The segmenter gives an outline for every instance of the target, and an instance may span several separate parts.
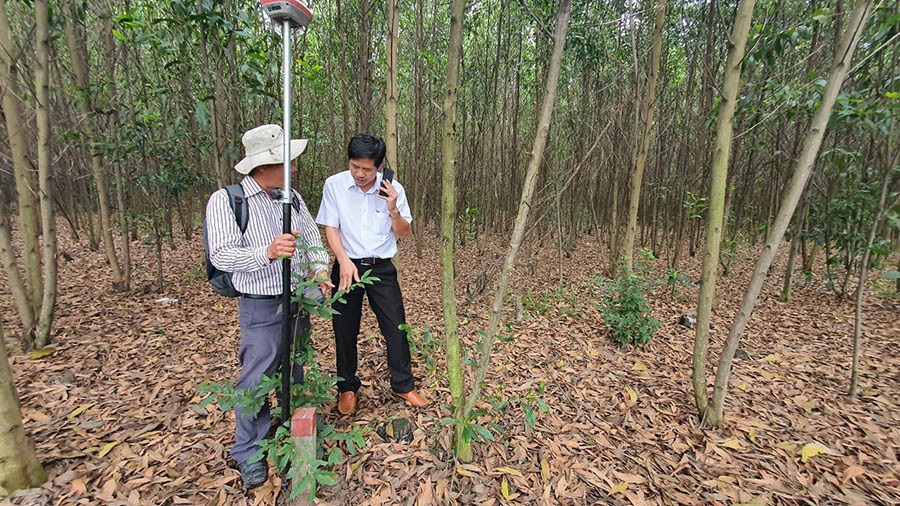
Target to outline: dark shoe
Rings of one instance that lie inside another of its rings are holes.
[[[240,472],[243,483],[250,488],[254,488],[259,486],[266,482],[267,478],[267,463],[263,460],[251,463],[248,461],[238,465],[238,469]]]
[[[343,415],[351,415],[356,411],[357,405],[357,394],[351,390],[340,394],[339,400],[337,408],[338,412]]]
[[[429,402],[420,394],[419,394],[415,389],[407,393],[393,393],[398,397],[404,400],[407,405],[414,407],[422,408],[428,406]]]

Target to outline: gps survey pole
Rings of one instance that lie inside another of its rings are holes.
[[[292,196],[290,181],[291,172],[290,95],[291,41],[291,31],[295,28],[305,28],[312,19],[312,13],[306,6],[296,0],[261,0],[261,6],[274,25],[280,24],[283,46],[283,138],[284,182],[281,200],[283,211],[283,233],[290,234],[292,229],[291,222]],[[291,419],[290,405],[292,370],[292,328],[290,324],[291,314],[291,258],[284,258],[282,266],[282,321],[283,328],[281,353],[282,357],[282,374],[281,417],[282,423]]]

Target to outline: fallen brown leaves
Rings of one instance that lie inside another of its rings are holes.
[[[320,490],[320,504],[754,504],[837,502],[851,504],[900,502],[897,453],[900,442],[897,303],[872,297],[867,300],[861,398],[846,398],[853,306],[838,303],[815,282],[797,287],[792,304],[776,302],[781,272],[775,268],[740,346],[750,357],[735,362],[726,409],[726,427],[720,431],[700,430],[692,405],[690,366],[693,332],[676,325],[677,315],[694,313],[694,288],[672,298],[662,286],[653,296],[654,315],[664,323],[651,344],[639,349],[620,349],[610,343],[583,278],[608,263],[603,250],[586,239],[565,263],[567,298],[550,297],[516,321],[516,303],[509,302],[507,319],[514,340],[498,344],[487,379],[485,408],[501,401],[542,399],[550,408],[531,429],[517,401],[482,416],[478,423],[502,426],[493,444],[477,444],[474,463],[463,465],[452,460],[449,430],[437,422],[450,414],[441,348],[434,373],[416,363],[419,386],[436,401],[429,409],[411,411],[390,395],[382,341],[371,313],[366,316],[360,338],[361,403],[355,419],[338,419],[330,409],[325,415],[344,429],[354,424],[372,427],[401,415],[414,424],[410,443],[383,442],[374,429],[366,434],[367,447],[336,468],[340,484]],[[51,479],[44,487],[12,498],[15,504],[266,505],[282,501],[281,480],[273,474],[265,486],[247,492],[227,460],[234,414],[193,407],[200,399],[195,387],[206,379],[223,381],[236,379],[238,337],[235,302],[214,295],[198,274],[202,259],[199,239],[165,251],[166,293],[151,293],[153,256],[135,243],[135,290],[128,294],[112,292],[103,255],[66,240],[61,247],[75,259],[60,265],[60,295],[54,353],[32,358],[22,353],[12,337],[7,341],[26,425]],[[428,242],[421,260],[407,243],[402,256],[404,292],[410,324],[430,327],[440,338],[439,262],[434,242]],[[515,295],[551,293],[559,284],[555,251],[523,250],[512,288]],[[746,257],[720,282],[719,307],[713,317],[711,369],[753,265]],[[480,240],[458,255],[460,297],[501,257],[502,240]],[[461,311],[463,338],[470,350],[485,323],[493,285]],[[328,322],[317,321],[313,331],[323,369],[333,372],[333,349]],[[9,335],[17,330],[12,302],[5,294],[0,301]],[[697,280],[698,259],[686,259],[682,271]],[[178,302],[155,302],[165,296]]]

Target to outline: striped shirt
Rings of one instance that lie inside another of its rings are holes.
[[[249,174],[240,183],[244,190],[249,217],[246,232],[242,235],[230,205],[226,190],[222,188],[210,196],[206,210],[210,261],[218,270],[232,273],[232,282],[236,290],[242,293],[260,295],[280,295],[282,291],[282,261],[270,261],[266,252],[274,237],[283,233],[283,204],[272,199]],[[321,235],[300,195],[294,192],[299,202],[299,209],[291,208],[291,228],[302,233],[302,243],[309,247],[322,248]],[[305,277],[312,271],[327,271],[329,257],[326,251],[305,251],[299,243],[292,260],[292,271]],[[295,276],[292,282],[292,290],[296,288],[298,281]]]

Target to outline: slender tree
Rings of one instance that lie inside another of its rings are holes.
[[[445,96],[442,109],[443,122],[441,150],[442,165],[441,236],[442,241],[441,260],[442,301],[444,321],[444,344],[447,357],[448,376],[456,423],[454,436],[457,457],[464,461],[472,461],[471,446],[463,445],[464,422],[460,422],[463,416],[464,388],[462,371],[455,288],[454,253],[456,217],[457,126],[457,116],[460,62],[462,54],[463,30],[465,0],[452,0],[450,7],[450,32],[447,67],[445,82]]]
[[[37,140],[37,151],[39,182],[39,193],[43,238],[43,290],[39,313],[35,344],[36,348],[46,346],[50,341],[50,335],[55,306],[57,286],[57,261],[56,257],[57,243],[53,203],[51,199],[50,166],[50,143],[51,133],[49,93],[49,41],[50,37],[49,8],[48,0],[35,0],[34,4],[36,21],[35,40],[35,52],[37,64],[35,71],[36,116],[38,133]]]
[[[2,321],[0,321],[0,495],[8,495],[17,490],[37,487],[44,483],[46,476],[36,456],[34,448],[23,427],[20,405],[9,363],[6,350]]]
[[[732,121],[735,113],[737,97],[740,89],[740,79],[748,33],[756,0],[741,0],[738,6],[731,35],[728,40],[729,47],[719,109],[714,150],[706,238],[706,245],[704,250],[693,357],[692,378],[696,405],[701,415],[705,415],[708,404],[708,395],[706,383],[706,365],[711,312],[715,296],[716,277],[722,233],[727,171],[733,135]]]
[[[22,233],[23,249],[24,278],[27,298],[24,302],[30,306],[30,315],[21,315],[23,322],[32,321],[39,312],[39,305],[42,298],[42,287],[39,242],[40,227],[37,210],[36,194],[37,186],[28,158],[29,146],[26,123],[23,115],[19,89],[17,62],[23,55],[15,46],[8,17],[6,0],[0,0],[0,80],[3,112],[11,156],[15,181],[20,228]],[[25,329],[25,336],[32,335],[33,329]]]
[[[398,111],[398,89],[397,84],[399,68],[398,46],[399,24],[399,0],[391,0],[387,1],[388,12],[387,19],[388,23],[386,53],[387,69],[385,103],[385,131],[386,159],[390,168],[394,171],[395,175],[399,175],[398,152],[397,115]]]
[[[634,163],[630,186],[630,195],[628,213],[628,219],[620,257],[624,261],[625,271],[630,273],[633,263],[633,252],[636,233],[643,176],[647,161],[655,115],[656,103],[656,92],[662,49],[662,34],[664,25],[666,8],[666,0],[657,0],[653,44],[647,82],[647,89],[640,116],[636,116],[636,123],[638,118],[643,119],[643,129],[640,140],[636,140]],[[629,29],[633,34],[637,28],[632,19],[632,24]]]
[[[892,160],[890,155],[892,139],[888,138],[888,165],[883,176],[881,190],[878,204],[869,233],[862,260],[860,264],[859,276],[856,291],[853,345],[851,376],[848,395],[856,396],[858,391],[861,345],[862,337],[862,314],[863,300],[873,244],[885,209],[890,209],[899,202],[900,198],[895,199],[889,206],[885,206],[888,190],[891,184],[893,168],[898,160]]]
[[[81,95],[81,122],[85,137],[91,140],[89,147],[91,154],[91,169],[96,186],[101,226],[101,236],[109,265],[112,273],[114,285],[119,289],[124,289],[124,281],[113,239],[113,226],[107,189],[106,174],[103,165],[102,153],[92,144],[95,137],[91,124],[93,120],[91,116],[93,111],[92,104],[93,93],[90,87],[89,72],[83,36],[79,32],[77,25],[77,7],[74,1],[69,0],[69,13],[65,16],[66,24],[66,39],[68,44],[72,69],[75,79],[75,84]]]
[[[481,344],[481,350],[471,390],[466,398],[462,398],[463,390],[458,338],[455,334],[456,316],[452,263],[452,232],[447,234],[447,228],[452,229],[452,218],[455,214],[455,208],[445,200],[442,207],[444,249],[442,254],[443,274],[442,280],[443,296],[450,297],[450,302],[444,299],[444,317],[451,316],[454,324],[455,357],[451,356],[448,349],[448,370],[452,367],[450,375],[451,381],[451,393],[454,404],[455,447],[457,458],[465,462],[472,461],[471,437],[466,437],[465,433],[476,403],[480,396],[482,386],[490,361],[492,346],[498,332],[503,305],[508,289],[511,274],[525,231],[544,151],[549,134],[550,122],[555,104],[563,52],[571,9],[571,0],[562,0],[553,35],[553,47],[534,141],[510,241],[501,270],[491,309],[488,326]],[[444,182],[445,188],[449,185],[447,177],[449,171],[445,163]],[[443,196],[454,196],[445,189]],[[448,234],[451,241],[447,247]],[[450,360],[456,362],[451,366]]]
[[[838,40],[830,73],[818,107],[805,136],[795,170],[786,188],[774,222],[769,229],[764,248],[757,261],[739,310],[733,322],[718,364],[713,395],[702,416],[708,426],[719,427],[723,422],[724,400],[733,359],[742,334],[751,315],[772,262],[815,163],[833,107],[841,87],[849,72],[854,52],[861,38],[867,20],[871,12],[872,0],[857,0],[845,29]]]

